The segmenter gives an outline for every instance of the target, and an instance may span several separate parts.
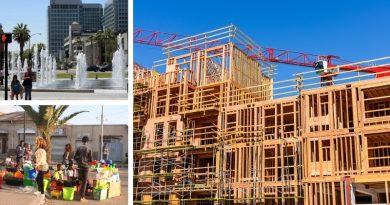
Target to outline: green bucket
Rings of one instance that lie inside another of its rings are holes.
[[[108,189],[106,188],[102,188],[104,189],[94,189],[93,194],[93,199],[96,200],[100,201],[103,200],[107,199],[107,197]]]
[[[47,190],[48,186],[50,182],[48,179],[44,179],[44,190]]]
[[[64,187],[63,190],[63,199],[68,201],[72,201],[74,198],[74,193],[76,188],[74,187]]]
[[[44,191],[46,191],[50,182],[48,179],[44,179],[43,182],[44,180]],[[38,184],[36,183],[35,182],[35,186],[38,190],[38,186],[37,188]]]
[[[35,180],[31,180],[31,179],[24,178],[23,181],[23,186],[34,186],[32,187],[36,186],[36,184]]]

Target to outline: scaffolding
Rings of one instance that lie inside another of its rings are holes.
[[[350,204],[356,202],[389,203],[388,185],[390,166],[390,83],[387,78],[377,78],[372,74],[362,74],[358,72],[340,71],[336,66],[331,78],[315,75],[319,70],[295,74],[291,79],[275,82],[272,77],[275,73],[274,66],[260,60],[261,47],[254,44],[252,40],[233,25],[224,28],[177,40],[164,45],[164,52],[169,56],[166,60],[158,61],[156,65],[165,68],[165,72],[158,75],[136,66],[134,82],[134,135],[133,140],[134,156],[134,204],[326,204]],[[385,66],[390,57],[354,63],[349,65],[376,63]],[[360,70],[371,68],[363,65]]]

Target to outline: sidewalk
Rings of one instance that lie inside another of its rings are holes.
[[[21,191],[17,190],[18,191],[11,191],[4,189],[0,189],[0,205],[43,205],[44,203],[44,201],[42,201],[42,198],[37,196],[32,193],[25,193]]]
[[[56,92],[37,92],[33,91],[32,94],[32,99],[35,100],[127,100],[128,98],[128,93],[125,91],[118,91],[119,93],[116,91],[112,90],[113,91],[108,93],[97,91],[93,93],[78,93],[76,92],[72,93],[64,92],[60,93]],[[0,89],[0,101],[4,100],[4,91]]]

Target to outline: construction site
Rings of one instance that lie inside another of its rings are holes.
[[[156,61],[153,67],[148,69],[135,63],[134,70],[133,169],[133,203],[142,205],[163,204],[182,205],[263,204],[345,205],[358,204],[389,204],[390,168],[390,77],[390,57],[386,57],[336,65],[331,56],[310,55],[266,48],[260,46],[233,24],[225,27],[192,36],[168,36],[163,39],[160,33],[135,30],[133,42],[161,46],[166,59]],[[278,63],[311,67],[310,71],[296,73],[289,78],[276,81]],[[165,71],[157,73],[158,68]]]

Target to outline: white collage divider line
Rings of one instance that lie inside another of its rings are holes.
[[[55,100],[56,96],[54,95],[50,98],[54,98],[51,100],[34,100],[34,96],[32,96],[33,100],[29,101],[21,100],[9,100],[0,99],[0,106],[10,106],[29,105],[33,106],[44,105],[59,105],[82,106],[86,106],[90,105],[99,106],[128,106],[128,146],[128,150],[127,150],[129,162],[128,163],[128,204],[132,204],[133,200],[133,171],[132,167],[133,163],[133,149],[132,151],[133,143],[133,127],[132,123],[133,119],[133,99],[132,95],[133,91],[133,37],[133,0],[128,0],[128,65],[128,83],[129,85],[128,90],[127,99],[119,100],[61,100]],[[4,92],[4,89],[1,89],[0,92]],[[58,95],[62,95],[59,92]]]
[[[133,204],[133,71],[133,55],[134,51],[133,42],[133,34],[134,30],[133,21],[133,0],[129,0],[128,5],[129,16],[128,21],[129,28],[128,37],[128,62],[129,70],[128,75],[129,87],[128,85],[129,94],[129,98],[128,103],[129,107],[128,112],[129,117],[128,124],[128,131],[129,135],[128,146],[128,205]]]
[[[133,34],[133,1],[129,0],[128,8],[129,14],[128,20],[129,26],[128,31],[129,29],[128,35],[129,39],[128,44],[128,76],[129,84],[128,99],[120,100],[53,100],[33,100],[29,101],[21,100],[8,100],[0,99],[0,106],[34,105],[74,105],[72,106],[93,105],[122,106],[127,105],[128,107],[128,150],[127,150],[129,162],[128,163],[128,204],[132,204],[133,200],[133,167],[132,169],[133,161],[133,149],[132,151],[133,143],[132,137],[133,135],[133,128],[132,124],[133,118],[133,96],[132,98],[133,88]],[[55,96],[52,97],[55,98]]]

